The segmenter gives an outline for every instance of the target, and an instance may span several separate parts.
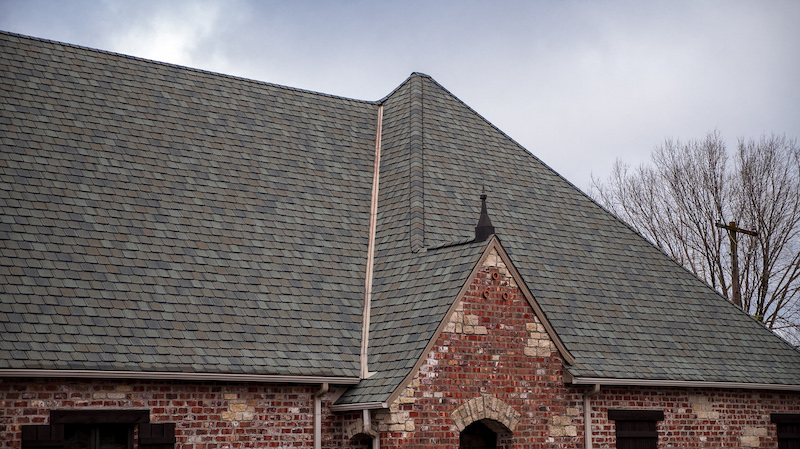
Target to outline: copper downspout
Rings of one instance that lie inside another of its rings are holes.
[[[381,143],[382,125],[383,107],[381,104],[378,109],[378,115],[375,150],[373,180],[371,201],[369,234],[365,282],[365,295],[362,326],[362,341],[360,358],[361,362],[361,370],[360,375],[361,379],[368,378],[371,374],[368,369],[368,349],[373,273],[374,256],[377,218],[380,164]]]

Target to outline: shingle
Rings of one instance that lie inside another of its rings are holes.
[[[163,64],[0,32],[0,65],[13,68],[1,73],[5,99],[0,105],[0,279],[0,323],[5,341],[23,346],[0,345],[0,368],[145,370],[340,376],[357,376],[374,144],[378,103],[347,99]],[[800,384],[800,362],[795,351],[677,265],[424,74],[414,74],[384,101],[383,141],[374,288],[370,368],[380,372],[341,398],[352,403],[386,400],[413,366],[485,247],[470,241],[477,218],[479,193],[486,189],[493,224],[507,253],[577,363],[566,368],[577,376],[646,379]],[[4,308],[9,301],[25,309]]]
[[[158,347],[179,325],[166,304],[188,304],[181,320],[206,324],[226,323],[200,335],[191,330],[178,330],[184,344],[201,348],[211,341],[254,340],[267,349],[276,336],[292,334],[297,326],[325,329],[335,341],[310,332],[304,345],[319,367],[311,372],[291,360],[305,355],[288,346],[284,360],[265,350],[260,358],[236,357],[233,345],[218,359],[231,365],[204,364],[203,372],[235,372],[255,365],[264,374],[358,375],[358,320],[327,320],[317,316],[318,310],[332,309],[359,316],[371,180],[359,174],[371,172],[377,105],[213,74],[3,33],[1,60],[6,67],[33,62],[32,76],[59,79],[59,88],[28,84],[11,70],[3,73],[9,100],[0,107],[3,134],[11,122],[20,139],[2,155],[3,196],[2,217],[18,217],[21,228],[0,243],[4,256],[1,266],[22,267],[26,272],[12,275],[4,290],[19,301],[56,299],[64,308],[57,311],[71,326],[54,328],[46,310],[26,312],[25,323],[47,333],[55,342],[63,335],[74,335],[85,325],[101,335],[117,335],[109,328],[124,325],[140,338],[132,348],[110,341],[117,365],[133,371],[169,364],[175,348],[146,361],[126,356],[145,347]],[[253,336],[249,330],[277,314],[270,295],[290,296],[303,312],[283,314],[279,325],[259,326],[260,334]],[[82,308],[88,298],[99,298],[102,316],[125,316],[129,319],[112,324],[93,317],[101,313]],[[86,356],[64,361],[70,369],[97,369],[94,358]],[[304,281],[267,289],[272,277],[290,274]],[[341,208],[316,207],[315,199],[330,191]],[[272,259],[261,258],[264,240],[271,242]],[[44,364],[59,362],[60,355],[43,353]],[[39,262],[52,260],[68,264],[56,270]],[[62,53],[60,64],[46,55],[55,49]],[[86,60],[100,61],[107,70],[97,71]],[[340,245],[317,244],[335,235]],[[61,64],[70,64],[72,76],[64,77]],[[278,142],[270,136],[283,133],[291,137]],[[221,271],[222,280],[200,274]],[[273,230],[282,237],[264,239]],[[269,108],[277,102],[282,104],[280,112]],[[264,176],[262,167],[279,176]],[[59,145],[44,143],[59,138]],[[118,303],[113,298],[136,300]]]

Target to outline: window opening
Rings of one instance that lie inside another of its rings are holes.
[[[497,446],[497,434],[484,424],[479,421],[473,423],[468,426],[461,432],[459,449],[495,449]]]
[[[133,449],[133,426],[128,424],[97,424],[93,425],[81,424],[67,424],[65,427],[65,449]]]
[[[617,449],[657,449],[658,438],[657,422],[664,419],[663,411],[639,410],[609,410],[608,415],[609,420],[614,420],[616,423],[616,445]]]
[[[771,422],[776,424],[778,443],[778,449],[800,449],[800,414],[771,414]]]

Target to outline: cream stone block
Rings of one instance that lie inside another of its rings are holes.
[[[234,393],[226,393],[225,395],[224,393],[224,398],[228,400],[235,399],[239,398],[238,397],[238,394]]]
[[[760,441],[759,437],[755,436],[744,436],[742,437],[741,438],[741,445],[744,447],[759,447],[760,445]]]
[[[568,436],[572,437],[577,436],[577,427],[573,425],[571,425],[565,427],[565,435]]]
[[[519,415],[515,417],[511,418],[508,422],[508,428],[513,432],[516,428],[520,421]]]
[[[565,427],[563,426],[550,426],[550,436],[555,437],[561,437],[565,435]]]
[[[465,315],[465,319],[464,324],[472,326],[476,326],[479,325],[480,321],[480,317],[475,315]]]
[[[126,393],[122,392],[110,392],[105,396],[109,399],[125,399],[126,397]]]
[[[572,424],[572,420],[570,417],[561,415],[556,415],[552,417],[552,421],[553,425],[562,426],[566,426]]]
[[[577,416],[580,414],[580,410],[577,408],[567,408],[566,410],[566,414],[569,416]]]
[[[488,331],[486,327],[484,326],[476,326],[474,330],[475,334],[481,335],[485,335],[488,334]]]
[[[537,356],[538,352],[537,349],[539,348],[528,347],[524,347],[523,350],[524,355],[533,357]]]
[[[246,403],[233,403],[229,405],[229,407],[230,411],[235,412],[243,412],[247,410],[247,406]]]
[[[132,390],[132,387],[129,385],[117,385],[115,388],[116,391],[129,392],[133,391]]]

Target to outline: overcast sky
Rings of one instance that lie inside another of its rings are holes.
[[[331,94],[376,101],[389,93],[414,71],[426,73],[577,186],[587,190],[592,176],[605,178],[617,157],[638,166],[664,138],[696,139],[717,128],[732,147],[738,138],[774,132],[800,138],[800,1],[467,1],[323,1],[33,0],[0,0],[0,29]]]

